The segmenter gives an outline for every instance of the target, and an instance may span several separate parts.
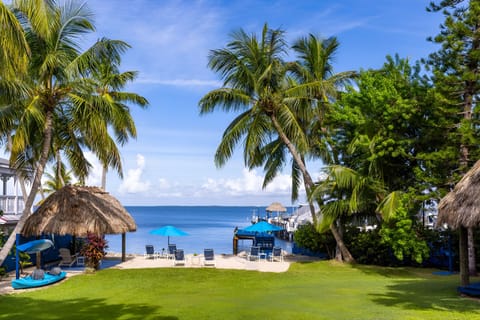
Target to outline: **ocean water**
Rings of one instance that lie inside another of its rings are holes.
[[[263,217],[266,207],[243,207],[221,206],[125,206],[126,210],[131,214],[137,225],[137,231],[126,234],[126,253],[144,254],[146,244],[152,244],[157,252],[168,246],[168,237],[149,234],[151,230],[167,225],[172,225],[188,233],[188,236],[178,237],[170,237],[170,243],[176,244],[178,249],[182,249],[187,253],[203,253],[203,248],[213,248],[216,253],[232,254],[233,249],[233,236],[235,227],[241,229],[251,225],[251,216],[255,212]],[[108,252],[121,252],[121,235],[107,235],[108,247]],[[276,238],[274,243],[290,253],[293,244]],[[239,240],[239,251],[248,249],[252,245],[252,240]]]

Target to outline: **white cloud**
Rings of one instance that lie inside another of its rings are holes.
[[[83,153],[85,154],[84,155],[87,160],[92,166],[90,173],[86,180],[86,185],[89,186],[101,186],[102,174],[103,167],[96,156],[92,152],[88,151]]]
[[[129,169],[125,178],[120,185],[118,190],[120,194],[131,193],[140,193],[147,192],[150,188],[151,185],[149,181],[142,181],[142,177],[145,167],[145,158],[142,154],[137,154],[136,159],[136,169]]]
[[[201,187],[199,191],[196,194],[197,197],[209,195],[213,193],[217,193],[232,196],[239,196],[260,194],[267,195],[274,195],[283,196],[291,194],[291,178],[287,175],[279,175],[268,185],[266,189],[262,189],[262,186],[264,177],[257,174],[256,170],[243,169],[242,175],[240,178],[232,179],[221,179],[217,180],[209,178]]]

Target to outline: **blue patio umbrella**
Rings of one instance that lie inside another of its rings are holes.
[[[152,230],[148,233],[155,235],[166,236],[168,237],[168,244],[170,244],[169,240],[170,236],[185,236],[189,235],[189,234],[173,226],[168,225],[157,229]]]
[[[284,229],[282,228],[277,226],[269,223],[265,221],[262,221],[255,224],[249,226],[243,229],[244,231],[255,232],[271,232],[280,231]]]
[[[16,238],[17,243],[16,258],[16,279],[19,279],[19,265],[20,261],[19,252],[24,252],[30,254],[37,253],[37,268],[40,268],[40,252],[48,249],[54,246],[53,242],[48,239],[44,239],[34,240],[23,244],[19,244],[19,236],[17,233],[17,240]]]

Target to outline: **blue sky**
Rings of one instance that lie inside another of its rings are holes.
[[[396,53],[413,61],[425,57],[437,48],[425,39],[438,33],[442,15],[425,12],[429,1],[412,0],[394,1],[387,0],[313,1],[264,1],[254,0],[200,1],[108,0],[96,1],[90,0],[86,3],[95,13],[97,32],[90,42],[100,37],[124,40],[133,47],[124,55],[121,70],[139,70],[139,78],[127,89],[147,97],[151,105],[146,111],[133,106],[132,111],[139,137],[121,148],[125,175],[122,182],[114,172],[108,174],[107,189],[125,205],[267,205],[276,200],[290,207],[290,179],[288,174],[281,176],[266,190],[261,189],[263,173],[260,169],[250,172],[244,169],[241,152],[237,152],[228,164],[220,170],[214,166],[213,157],[223,131],[233,118],[233,114],[217,113],[199,117],[198,102],[203,95],[220,85],[219,78],[206,66],[209,50],[223,48],[230,32],[242,28],[249,33],[259,33],[266,22],[271,28],[284,28],[289,42],[312,33],[325,37],[336,36],[341,44],[334,63],[336,72],[380,67],[384,63],[386,55]],[[321,163],[311,163],[309,168],[313,176],[319,176]],[[90,178],[90,184],[99,186],[100,168]]]

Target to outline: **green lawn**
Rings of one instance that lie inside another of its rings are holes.
[[[294,263],[287,273],[263,273],[252,271],[211,269],[207,268],[194,269],[172,268],[117,270],[113,269],[100,271],[95,274],[75,276],[57,285],[36,291],[0,296],[0,319],[199,319],[403,319],[480,319],[480,302],[458,296],[455,289],[459,282],[459,275],[447,276],[432,275],[432,270],[339,265],[328,261],[305,263]]]

